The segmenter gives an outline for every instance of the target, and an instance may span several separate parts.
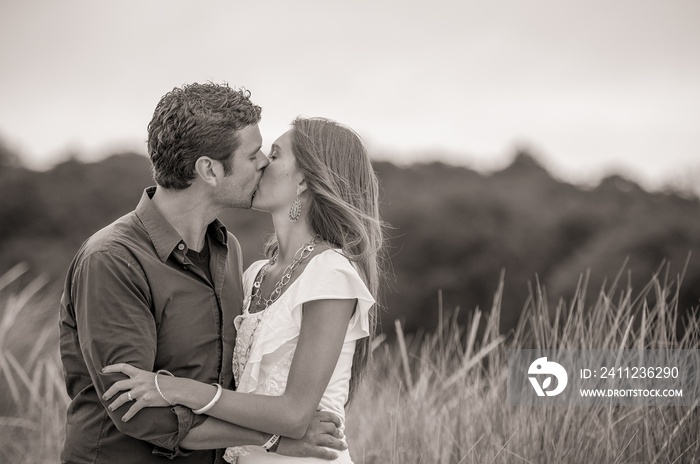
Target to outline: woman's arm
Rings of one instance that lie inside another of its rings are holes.
[[[259,432],[216,419],[210,417],[201,424],[191,429],[189,433],[184,437],[180,443],[181,447],[188,450],[202,450],[224,448],[231,446],[235,446],[256,445],[261,446],[269,439],[270,435],[263,432]]]
[[[304,303],[301,328],[298,343],[291,366],[285,392],[282,396],[270,396],[224,391],[219,401],[207,414],[222,420],[256,430],[260,430],[293,438],[302,438],[326,389],[338,361],[349,322],[355,308],[356,299],[321,300]],[[215,394],[215,387],[187,379],[177,379],[160,376],[161,388],[165,396],[173,402],[195,409],[206,406]]]
[[[225,390],[215,406],[208,410],[207,414],[222,420],[252,429],[294,438],[302,438],[328,384],[339,358],[349,321],[354,311],[357,300],[353,299],[311,301],[304,304],[300,334],[284,394],[280,396],[268,396],[236,392]],[[104,399],[109,399],[119,391],[129,390],[136,401],[121,420],[127,421],[144,407],[168,406],[164,399],[196,410],[210,403],[216,391],[216,387],[193,380],[162,375],[156,376],[163,397],[155,389],[153,375],[125,364],[105,367],[105,372],[123,372],[131,378],[117,382],[105,393]],[[125,392],[109,406],[115,409],[129,401]]]
[[[347,449],[347,445],[343,438],[338,433],[338,429],[341,425],[340,418],[333,413],[317,411],[304,437],[300,440],[296,440],[286,437],[282,437],[276,452],[281,455],[296,457],[316,458],[326,460],[337,460],[338,454],[328,449],[342,450]],[[201,450],[223,448],[232,446],[256,445],[261,446],[270,438],[270,434],[250,430],[209,416],[206,421],[191,430],[187,436],[179,443],[181,447],[188,450]]]

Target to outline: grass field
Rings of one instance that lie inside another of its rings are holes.
[[[492,309],[471,312],[471,323],[464,327],[456,325],[456,311],[446,311],[437,300],[435,310],[439,312],[440,327],[432,333],[404,335],[399,322],[383,331],[392,333],[392,343],[379,336],[375,344],[375,363],[366,381],[350,409],[347,420],[347,435],[355,463],[700,463],[700,416],[697,405],[690,407],[621,407],[617,406],[529,408],[512,407],[506,402],[507,350],[520,347],[556,349],[587,348],[610,349],[665,348],[700,349],[700,323],[696,312],[687,322],[687,329],[681,338],[676,333],[679,311],[676,294],[681,278],[658,275],[642,290],[618,285],[617,280],[599,292],[596,301],[585,301],[586,278],[582,279],[577,295],[551,308],[543,288],[534,286],[516,331],[505,336],[498,333],[501,287],[496,293]],[[57,463],[62,439],[62,424],[67,403],[57,350],[57,317],[58,295],[45,289],[42,280],[17,285],[25,269],[20,265],[0,278],[0,463]]]

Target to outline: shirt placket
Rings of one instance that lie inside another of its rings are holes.
[[[217,316],[216,321],[219,340],[217,348],[217,361],[218,383],[224,384],[223,373],[223,348],[225,344],[223,326],[224,316],[222,300],[222,292],[226,269],[226,262],[227,252],[226,247],[217,243],[213,246],[214,254],[216,258],[214,268],[212,271],[212,277],[214,281],[214,290],[217,309]]]
[[[211,287],[211,283],[206,275],[195,263],[191,261],[187,255],[187,246],[183,243],[178,244],[178,249],[182,256],[178,256],[180,262],[184,270],[188,270],[196,275],[204,281]]]
[[[213,286],[203,271],[190,260],[187,256],[187,248],[184,243],[180,243],[177,248],[180,252],[176,254],[178,259],[184,270],[191,272],[203,280],[214,293],[214,304],[211,306],[213,318],[218,340],[217,347],[217,383],[223,384],[223,357],[224,335],[222,328],[224,315],[223,314],[221,294],[225,273],[225,254],[222,258],[222,252],[218,244],[212,243],[210,260],[215,257],[214,273],[212,277],[214,281]]]

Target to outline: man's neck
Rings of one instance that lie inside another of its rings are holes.
[[[207,227],[210,223],[215,220],[218,212],[203,196],[198,195],[189,188],[185,190],[166,189],[158,187],[152,199],[158,209],[171,226],[175,229],[185,242],[190,250],[199,251],[204,247]]]

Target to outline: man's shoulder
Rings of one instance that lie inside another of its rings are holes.
[[[139,244],[146,233],[140,225],[140,223],[134,211],[132,211],[96,232],[85,241],[77,254],[76,259],[82,261],[97,253],[104,253],[112,255],[127,256],[131,254],[130,249]]]

